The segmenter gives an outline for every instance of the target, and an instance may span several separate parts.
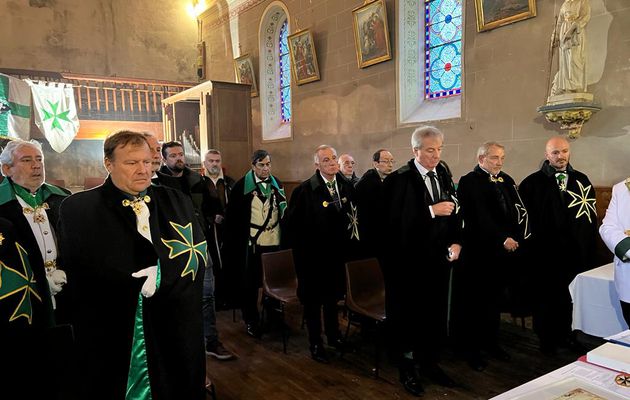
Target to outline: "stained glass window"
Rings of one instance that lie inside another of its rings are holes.
[[[285,20],[280,29],[279,38],[279,52],[280,82],[281,115],[282,121],[285,123],[291,121],[291,99],[290,76],[290,64],[288,42],[288,20]]]
[[[461,62],[462,42],[462,0],[425,0],[425,14],[425,98],[432,99],[447,97],[461,94],[461,88],[462,66]]]

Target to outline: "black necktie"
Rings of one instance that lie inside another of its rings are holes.
[[[439,200],[439,193],[437,185],[436,175],[434,171],[428,171],[426,175],[430,178],[430,181],[433,198],[433,201],[436,202]]]
[[[336,182],[335,180],[326,183],[327,186],[332,198],[334,206],[339,210],[341,206],[338,193],[335,186]]]

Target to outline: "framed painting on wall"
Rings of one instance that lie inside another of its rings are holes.
[[[313,38],[312,33],[308,30],[302,30],[287,37],[288,38],[291,60],[291,69],[297,85],[303,84],[319,80],[320,76]]]
[[[531,18],[536,16],[536,0],[475,0],[475,4],[477,27],[478,32],[490,30],[502,26],[526,19]]]
[[[258,96],[258,91],[254,71],[252,59],[250,55],[246,54],[239,57],[234,60],[235,65],[236,79],[237,83],[251,84],[251,97],[255,97]]]
[[[386,4],[384,0],[377,0],[372,2],[365,4],[353,10],[353,24],[358,67],[362,68],[391,59],[391,50],[387,20]]]

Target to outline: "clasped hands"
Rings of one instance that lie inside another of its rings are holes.
[[[444,201],[431,205],[433,212],[435,216],[448,216],[452,214],[455,208],[455,203],[454,203],[450,201]]]
[[[155,294],[157,287],[157,266],[152,266],[147,268],[140,270],[131,274],[135,278],[139,278],[146,277],[144,284],[142,285],[141,292],[142,295],[147,298],[151,297]]]

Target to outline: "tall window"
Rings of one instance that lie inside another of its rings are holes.
[[[292,139],[292,120],[290,76],[290,57],[288,45],[288,37],[291,27],[287,8],[282,1],[277,0],[271,2],[266,8],[262,15],[259,32],[260,80],[260,105],[262,125],[262,138],[263,142]]]
[[[290,64],[288,42],[287,38],[288,36],[288,22],[286,19],[280,28],[279,39],[279,55],[280,89],[281,111],[281,118],[283,123],[288,123],[291,119],[291,99],[290,76]]]
[[[461,94],[461,82],[462,66],[461,62],[462,42],[462,0],[425,0],[425,27],[424,31],[425,47],[425,98],[430,99],[457,95]]]

